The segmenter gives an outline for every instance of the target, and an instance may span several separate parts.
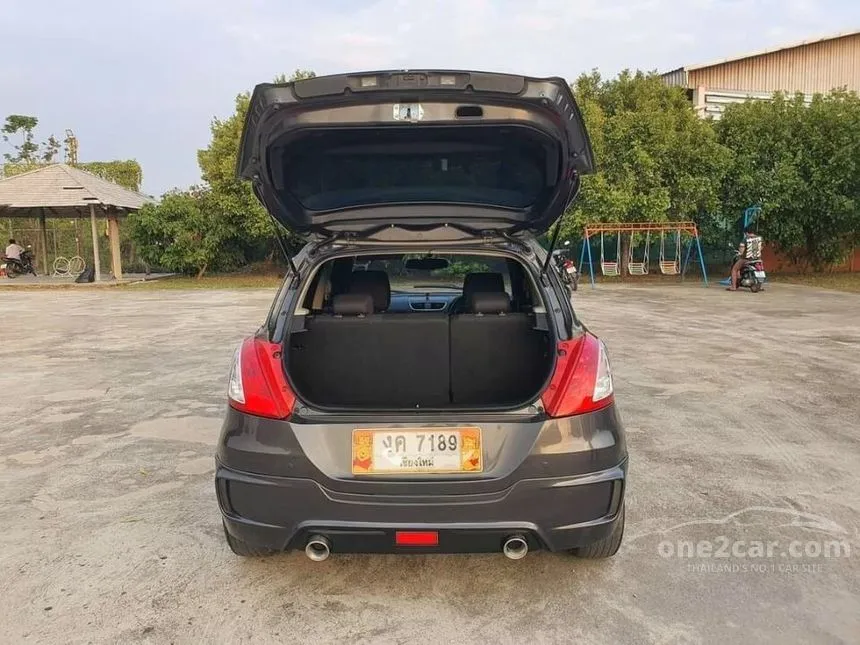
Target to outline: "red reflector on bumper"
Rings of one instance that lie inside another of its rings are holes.
[[[395,534],[395,544],[398,546],[438,546],[439,542],[438,531],[422,531],[418,532],[404,531],[397,531]]]

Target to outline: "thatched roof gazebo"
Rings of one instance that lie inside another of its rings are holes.
[[[77,218],[89,216],[92,230],[95,279],[100,280],[100,263],[96,217],[107,217],[112,271],[115,279],[122,279],[120,251],[119,220],[131,212],[138,210],[152,199],[142,194],[128,189],[83,170],[64,164],[58,164],[43,167],[0,180],[0,218],[37,218],[41,228],[43,264],[47,269],[47,239],[46,218]]]

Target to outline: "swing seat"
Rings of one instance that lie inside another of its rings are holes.
[[[619,276],[619,268],[617,262],[601,262],[601,271],[604,276]]]
[[[665,275],[675,275],[679,274],[680,270],[679,262],[675,261],[660,261],[660,267],[661,273]]]
[[[648,265],[644,262],[628,262],[628,271],[630,275],[644,275],[648,274]]]

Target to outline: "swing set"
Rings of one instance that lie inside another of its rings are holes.
[[[600,270],[603,276],[612,277],[621,275],[622,236],[629,235],[629,241],[627,257],[627,271],[632,276],[648,275],[650,267],[650,253],[652,234],[659,235],[659,270],[664,275],[680,275],[682,282],[685,276],[694,242],[703,276],[704,286],[709,285],[697,227],[694,222],[665,222],[661,223],[647,222],[638,223],[603,223],[587,225],[584,230],[579,266],[580,275],[587,254],[592,288],[595,288],[594,269],[591,247],[591,238],[600,235]],[[682,247],[682,235],[689,235],[684,262],[681,262]],[[605,238],[615,236],[615,243],[607,242]],[[640,241],[644,239],[644,247],[639,253]]]

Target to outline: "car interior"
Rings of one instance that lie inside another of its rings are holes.
[[[325,408],[413,410],[421,409],[518,407],[533,400],[543,388],[553,367],[551,335],[541,296],[525,267],[513,258],[481,256],[453,258],[440,265],[439,257],[418,259],[401,256],[336,258],[324,264],[312,278],[293,320],[286,357],[287,371],[297,392],[308,404]]]

